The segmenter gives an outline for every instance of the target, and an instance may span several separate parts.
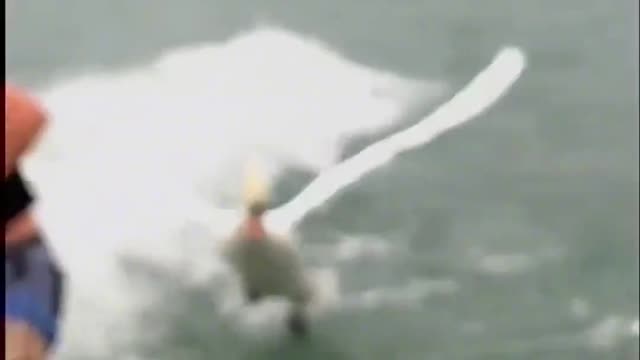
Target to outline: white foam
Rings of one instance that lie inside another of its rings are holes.
[[[335,248],[335,256],[337,260],[343,262],[350,261],[361,258],[384,258],[395,249],[389,242],[383,239],[372,236],[365,237],[361,236],[343,235]]]
[[[447,295],[455,293],[459,290],[459,286],[455,281],[448,279],[441,279],[437,280],[429,279],[411,279],[403,285],[395,287],[381,287],[369,289],[359,293],[351,294],[343,298],[341,305],[341,309],[347,309],[358,308],[371,310],[383,307],[410,307],[419,306],[426,299],[430,296],[437,295]]]
[[[607,315],[602,319],[587,330],[585,334],[588,345],[594,348],[605,350],[610,349],[618,344],[622,340],[632,337],[637,337],[637,330],[634,333],[634,325],[637,329],[637,319],[632,320],[619,315]]]
[[[582,320],[587,319],[591,315],[592,311],[592,307],[586,299],[577,297],[571,300],[570,307],[570,311],[572,315],[577,319]]]
[[[205,233],[182,233],[183,229],[205,225],[185,223],[197,212],[205,219],[210,200],[239,190],[239,169],[235,162],[257,149],[269,159],[273,172],[293,163],[318,170],[335,161],[343,138],[354,134],[371,131],[391,124],[418,98],[429,100],[440,88],[434,85],[407,79],[352,63],[320,43],[278,29],[263,29],[246,33],[220,44],[206,44],[169,51],[156,62],[121,71],[87,74],[50,85],[39,93],[52,116],[51,126],[42,143],[23,166],[40,198],[37,213],[56,253],[70,276],[70,289],[61,351],[98,353],[109,350],[110,343],[134,337],[135,312],[144,302],[145,289],[130,287],[118,261],[121,255],[138,257],[181,274],[187,282],[223,271],[213,254],[214,240]]]

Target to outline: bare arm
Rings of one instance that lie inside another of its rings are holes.
[[[20,90],[14,87],[9,86],[5,86],[5,178],[15,170],[19,159],[33,144],[44,126],[46,121],[46,115],[42,108],[37,105],[36,101]]]
[[[37,231],[37,227],[33,218],[28,211],[24,211],[6,223],[5,234],[5,247],[18,244],[23,241],[30,239]]]

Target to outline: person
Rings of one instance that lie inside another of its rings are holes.
[[[46,114],[36,101],[23,91],[5,83],[5,171],[4,194],[5,256],[5,358],[10,360],[19,359],[45,359],[56,337],[58,319],[60,315],[63,280],[63,275],[47,248],[30,209],[34,201],[19,170],[19,164],[22,157],[33,145],[43,130],[46,122]]]

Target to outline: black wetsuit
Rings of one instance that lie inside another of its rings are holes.
[[[5,246],[5,320],[23,322],[36,329],[48,345],[54,342],[57,331],[61,305],[63,277],[40,236],[36,235],[30,239],[11,246]],[[28,208],[32,204],[33,200],[19,172],[15,172],[4,181],[4,208],[3,221],[6,228],[8,222]]]

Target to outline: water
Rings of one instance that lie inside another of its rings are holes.
[[[55,117],[50,132],[25,168],[42,200],[37,213],[72,281],[61,359],[206,359],[220,356],[229,359],[539,359],[632,359],[638,355],[638,68],[637,3],[611,5],[596,1],[460,2],[321,2],[297,5],[281,1],[155,1],[113,1],[102,4],[67,0],[52,4],[28,0],[7,4],[7,77],[35,89]],[[280,202],[289,199],[320,169],[364,146],[388,130],[413,121],[452,94],[487,64],[495,52],[505,44],[516,44],[529,53],[529,68],[507,97],[479,119],[375,172],[303,223],[303,253],[314,265],[329,267],[339,274],[343,294],[341,310],[318,319],[311,341],[297,344],[280,335],[277,325],[248,335],[220,312],[227,290],[221,284],[223,271],[212,250],[215,244],[202,221],[210,203],[233,204],[237,199],[238,161],[257,149],[269,157]]]

